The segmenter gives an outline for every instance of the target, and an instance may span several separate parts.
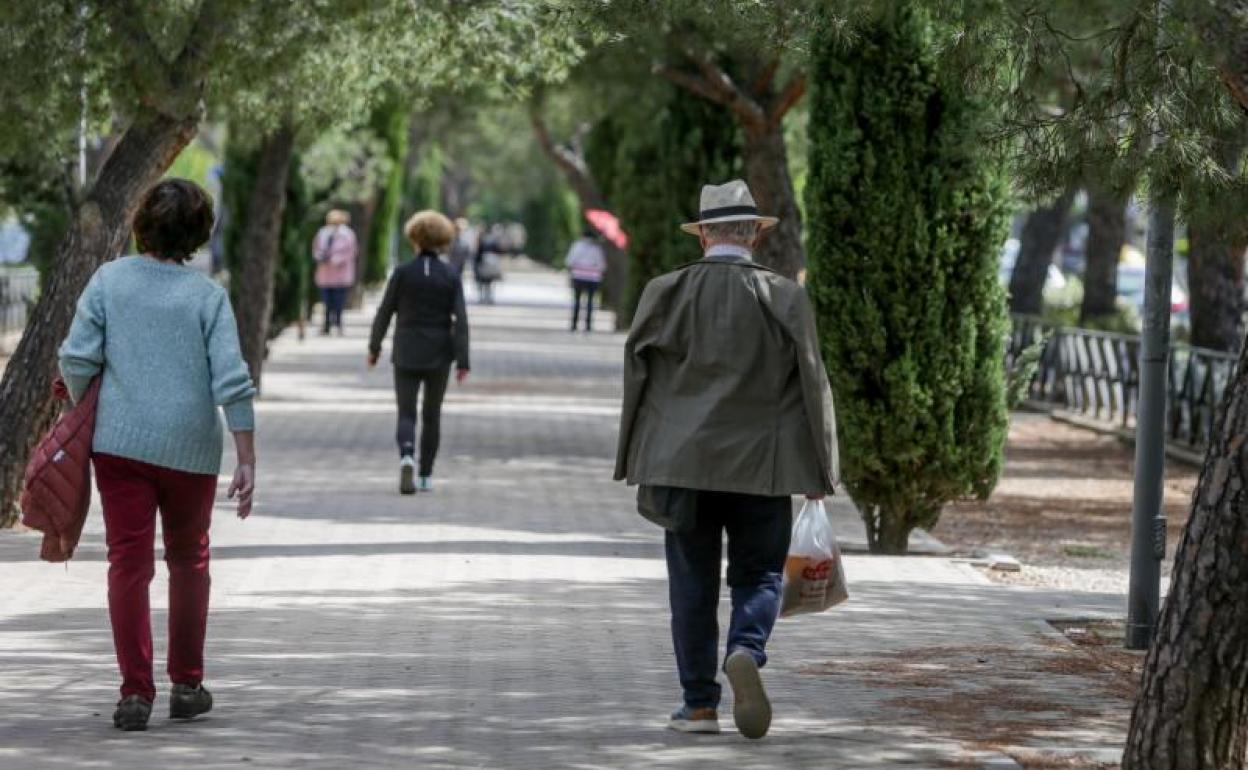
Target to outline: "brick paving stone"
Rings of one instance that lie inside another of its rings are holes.
[[[0,560],[8,588],[0,599],[0,769],[155,767],[240,768],[574,768],[619,767],[934,768],[970,755],[963,743],[914,719],[892,701],[899,691],[858,678],[812,675],[809,668],[831,660],[944,645],[1039,645],[1036,619],[1061,614],[1076,616],[1117,611],[1118,597],[1064,594],[989,584],[972,569],[944,558],[847,557],[853,600],[832,613],[779,622],[765,674],[778,716],[765,741],[670,734],[664,717],[680,700],[670,645],[660,533],[635,514],[631,490],[610,481],[616,434],[622,341],[604,312],[594,336],[567,333],[564,278],[532,270],[510,272],[493,307],[472,306],[475,369],[469,384],[449,390],[434,495],[398,496],[389,370],[363,367],[368,316],[352,311],[346,338],[278,339],[266,370],[264,399],[258,404],[260,467],[256,511],[241,523],[223,499],[215,513],[207,682],[218,698],[215,712],[192,724],[169,723],[162,692],[149,733],[117,734],[109,722],[117,684],[105,606],[105,561],[99,512],[94,510],[78,556],[68,567],[39,564],[34,533],[0,532]],[[153,589],[157,656],[163,656],[166,579],[159,567]],[[840,506],[837,525],[852,528],[852,514]]]

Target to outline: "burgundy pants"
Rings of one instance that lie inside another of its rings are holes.
[[[209,598],[209,528],[216,487],[216,475],[183,472],[111,455],[97,454],[93,458],[98,488],[103,504],[109,565],[108,582],[109,611],[116,653],[123,680],[121,688],[122,698],[135,694],[154,701],[153,656],[148,587],[154,575],[154,542],[157,509],[161,513],[165,558],[170,572],[168,673],[172,682],[198,686],[202,679],[203,653]]]

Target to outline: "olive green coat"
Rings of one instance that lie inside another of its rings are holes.
[[[819,349],[813,313],[804,289],[792,281],[743,257],[715,256],[654,279],[644,289],[626,346],[623,405],[615,478],[629,483],[775,496],[832,492],[840,474],[832,394]]]

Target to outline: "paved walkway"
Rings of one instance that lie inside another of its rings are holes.
[[[275,345],[258,410],[261,429],[258,506],[251,520],[239,522],[223,502],[215,514],[208,682],[217,695],[217,711],[193,724],[168,723],[163,693],[149,733],[118,734],[108,721],[117,683],[105,609],[105,565],[100,518],[94,512],[79,554],[68,568],[37,563],[36,535],[0,532],[0,768],[136,767],[257,768],[577,768],[696,767],[857,768],[996,767],[975,717],[952,707],[944,720],[929,713],[963,700],[1011,715],[1008,693],[1030,688],[1075,700],[1100,715],[1098,692],[1078,680],[991,663],[1022,649],[1042,658],[1057,645],[1042,633],[1041,617],[1097,615],[1120,610],[1119,597],[991,585],[969,567],[947,559],[849,557],[852,602],[832,612],[779,623],[766,676],[778,713],[771,737],[751,744],[733,733],[717,737],[678,736],[663,729],[666,714],[679,700],[667,628],[665,576],[659,532],[633,513],[632,491],[609,480],[614,456],[622,338],[615,334],[571,335],[565,330],[563,278],[529,271],[508,276],[493,308],[472,307],[475,367],[471,382],[448,395],[436,494],[411,498],[397,496],[389,372],[363,367],[367,316],[352,312],[347,338],[280,339]],[[1053,712],[1043,741],[1064,745],[1113,745],[1118,724]],[[153,587],[158,654],[163,653],[163,569]],[[853,515],[838,507],[838,526],[852,534]],[[937,681],[919,681],[921,671],[943,674]]]

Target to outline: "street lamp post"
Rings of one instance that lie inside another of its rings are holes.
[[[1151,644],[1159,612],[1160,570],[1165,554],[1166,522],[1163,508],[1166,412],[1175,213],[1175,199],[1172,192],[1160,191],[1150,204],[1145,275],[1145,289],[1140,353],[1139,394],[1137,409],[1132,524],[1132,543],[1126,645],[1130,649],[1145,649]]]

